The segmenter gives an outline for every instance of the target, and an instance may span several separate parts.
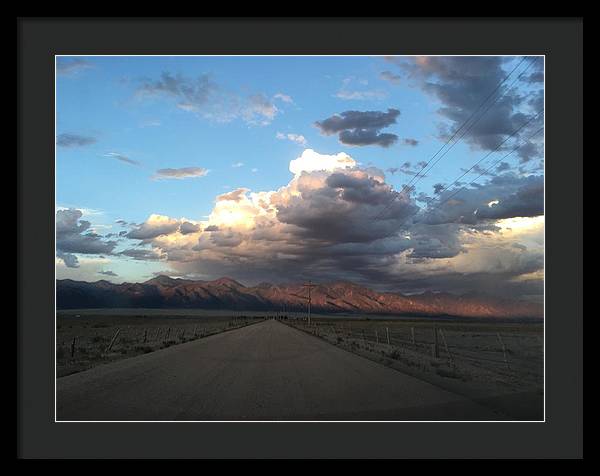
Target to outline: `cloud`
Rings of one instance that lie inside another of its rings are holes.
[[[301,145],[305,146],[307,143],[307,141],[303,135],[301,135],[293,133],[288,133],[286,134],[279,132],[276,133],[276,138],[282,140],[289,140],[298,144]]]
[[[380,130],[389,126],[395,123],[397,118],[400,114],[400,110],[389,108],[387,112],[377,111],[346,111],[315,123],[324,135],[338,134],[338,138],[342,144],[358,146],[374,145],[378,145],[382,147],[389,147],[397,141],[398,135],[387,133],[380,133]]]
[[[244,166],[244,163],[242,162],[236,162],[231,165],[234,168],[240,168]]]
[[[132,159],[122,154],[115,152],[109,152],[105,154],[104,153],[104,157],[111,158],[117,160],[133,165],[139,166],[140,164],[139,162]]]
[[[236,202],[240,201],[249,190],[250,189],[244,188],[240,188],[230,192],[223,194],[217,196],[216,200],[217,202],[222,201],[232,201]]]
[[[271,122],[279,111],[277,107],[263,94],[258,93],[250,96],[247,102],[241,109],[241,115],[246,122],[253,124],[267,125]]]
[[[291,96],[282,93],[278,93],[273,96],[275,100],[276,99],[283,101],[283,102],[293,104],[294,102]]]
[[[146,249],[126,249],[119,254],[129,257],[135,260],[150,261],[155,261],[161,259],[160,253],[154,250]]]
[[[357,83],[363,86],[368,84],[368,80],[357,80],[351,77],[343,80],[341,89],[335,94],[335,97],[345,100],[379,100],[383,99],[388,95],[384,92],[386,91],[376,90],[356,89],[352,84]]]
[[[454,222],[474,224],[487,220],[495,220],[519,217],[536,217],[544,214],[544,184],[543,177],[532,175],[524,177],[518,176],[512,173],[505,174],[491,177],[485,185],[474,184],[471,188],[466,188],[446,190],[439,194],[432,210],[425,212],[423,220],[428,223],[443,223]],[[457,194],[455,190],[460,190]]]
[[[56,63],[56,71],[57,75],[64,76],[71,76],[76,74],[80,72],[94,67],[93,63],[83,59],[79,58],[72,59],[62,58],[57,58]]]
[[[388,168],[387,171],[393,175],[398,172],[408,175],[413,176],[419,175],[419,177],[427,177],[427,175],[422,173],[427,163],[423,161],[419,161],[413,166],[412,162],[407,161],[397,167]]]
[[[179,180],[189,178],[193,178],[202,177],[208,174],[208,169],[197,167],[185,167],[183,168],[166,168],[157,170],[155,174],[154,174],[151,179],[158,180],[176,179]]]
[[[93,137],[76,134],[66,133],[62,133],[57,136],[57,140],[56,142],[57,146],[66,148],[81,147],[93,144],[97,142],[97,139]]]
[[[410,292],[429,290],[464,292],[480,289],[505,296],[540,295],[539,271],[543,266],[543,210],[540,206],[543,178],[538,176],[522,177],[510,174],[488,178],[483,184],[470,187],[460,201],[435,212],[418,206],[408,194],[399,192],[386,182],[384,173],[377,168],[361,166],[348,154],[324,155],[308,149],[290,164],[291,180],[276,190],[254,192],[246,187],[216,196],[213,209],[207,219],[184,231],[186,220],[154,215],[136,228],[140,244],[151,248],[131,248],[122,254],[138,260],[164,260],[178,275],[202,279],[231,275],[246,282],[319,280],[324,281],[344,279],[383,289]],[[446,197],[445,192],[439,196],[418,198],[434,205]]]
[[[79,263],[76,254],[111,255],[118,242],[112,240],[107,240],[102,236],[90,230],[91,224],[88,220],[81,220],[83,214],[81,210],[72,208],[70,209],[60,209],[56,211],[56,249],[57,257],[63,260],[66,267],[78,267]]]
[[[158,237],[158,236],[172,233],[178,230],[181,224],[179,220],[173,219],[162,215],[152,214],[147,221],[135,227],[126,236],[132,239],[146,240]]]
[[[415,139],[411,138],[404,138],[403,140],[403,144],[406,145],[414,147],[418,145],[419,143],[419,141]]]
[[[393,84],[400,84],[402,77],[389,71],[384,71],[380,73],[380,78],[384,80],[388,81]]]
[[[119,275],[110,270],[100,270],[102,271],[98,271],[98,275],[99,274],[107,276],[116,277]]]
[[[175,103],[176,107],[184,111],[196,114],[206,119],[218,122],[230,122],[236,119],[240,119],[249,124],[258,125],[268,125],[280,111],[264,93],[256,93],[244,96],[225,90],[215,82],[211,75],[205,74],[193,78],[167,72],[163,72],[159,79],[145,79],[136,91],[136,96],[141,99],[156,98],[166,98]]]
[[[301,156],[291,161],[289,165],[289,169],[292,174],[298,176],[304,172],[325,171],[334,171],[338,169],[354,168],[357,164],[355,160],[347,154],[341,153],[334,155],[319,154],[312,149],[305,149],[301,155]]]
[[[68,268],[78,268],[79,266],[79,261],[76,255],[69,253],[65,253],[57,249],[56,256],[61,259]]]
[[[499,173],[507,171],[511,169],[511,167],[509,163],[505,162],[500,162],[500,164],[496,166],[496,172]]]
[[[186,221],[185,221],[181,223],[180,228],[179,230],[181,234],[188,234],[197,232],[201,229],[200,225]]]
[[[447,57],[428,56],[424,57],[392,57],[387,60],[398,66],[411,83],[439,101],[440,107],[437,112],[442,120],[438,125],[440,139],[445,141],[451,138],[467,120],[467,125],[461,129],[457,137],[462,137],[473,149],[487,151],[494,150],[512,133],[542,110],[543,102],[543,88],[533,92],[523,88],[523,79],[531,86],[537,84],[543,87],[539,82],[529,81],[525,75],[511,88],[512,83],[530,65],[529,72],[543,67],[543,59],[528,57],[506,82],[501,86],[496,94],[478,111],[480,105],[506,77],[514,66],[506,67],[507,57],[493,56]],[[509,140],[501,149],[512,149],[520,140],[528,137],[544,123],[540,115],[516,135],[514,140]],[[540,137],[527,141],[519,155],[523,162],[540,157],[542,152]],[[468,119],[477,111],[474,117],[477,121]],[[514,62],[521,60],[517,57]]]

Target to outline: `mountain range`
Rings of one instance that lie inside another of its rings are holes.
[[[92,282],[75,281],[70,279],[56,280],[57,309],[109,308],[170,308],[223,309],[241,311],[264,311],[305,312],[307,308],[307,289],[301,284],[280,284],[262,283],[256,286],[246,286],[230,278],[222,278],[212,281],[203,281],[173,278],[161,275],[142,283],[128,283],[116,284],[103,280]],[[318,313],[350,313],[404,315],[505,318],[543,318],[543,305],[528,302],[502,299],[481,295],[456,295],[448,293],[426,292],[422,294],[405,295],[400,293],[380,292],[349,282],[318,283],[312,290],[312,311]]]

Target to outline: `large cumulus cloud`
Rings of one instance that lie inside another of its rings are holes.
[[[492,177],[480,187],[468,186],[459,206],[455,204],[436,212],[420,207],[408,194],[398,192],[386,182],[384,173],[380,169],[360,167],[348,154],[325,155],[306,149],[290,166],[293,175],[288,184],[276,190],[254,192],[247,188],[240,188],[216,197],[214,208],[206,220],[188,226],[189,220],[152,215],[145,223],[135,226],[129,233],[129,238],[152,248],[136,251],[134,247],[125,254],[136,260],[164,259],[176,274],[201,279],[231,275],[250,284],[265,281],[332,280],[347,279],[377,288],[401,291],[416,291],[428,289],[464,292],[470,282],[478,290],[476,276],[490,290],[513,295],[535,294],[539,272],[543,265],[543,219],[539,201],[541,178],[534,176],[527,178],[511,175]],[[444,199],[443,193],[430,202]]]

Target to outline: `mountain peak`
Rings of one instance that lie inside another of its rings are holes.
[[[187,284],[191,282],[190,280],[178,278],[173,278],[169,276],[165,275],[159,275],[143,283],[144,284],[157,285],[165,287],[175,287],[182,284]]]
[[[206,284],[212,284],[222,286],[232,287],[239,288],[244,288],[245,286],[232,278],[228,277],[223,277],[209,282]]]

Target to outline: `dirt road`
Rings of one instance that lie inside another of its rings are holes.
[[[488,409],[465,398],[343,350],[274,320],[268,321],[98,367],[57,379],[57,420],[317,420],[486,420],[503,418]]]

